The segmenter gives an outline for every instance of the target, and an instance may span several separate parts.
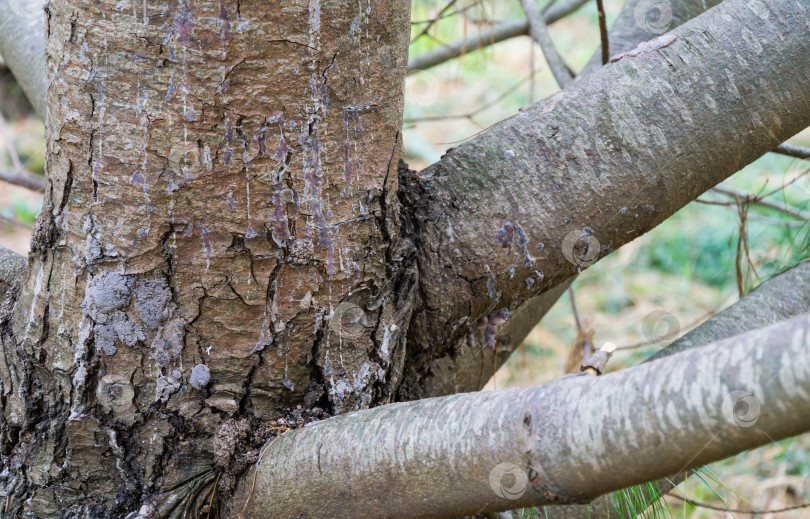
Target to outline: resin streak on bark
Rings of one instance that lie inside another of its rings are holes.
[[[300,421],[384,402],[391,396],[391,366],[401,361],[408,309],[402,302],[409,282],[392,274],[403,270],[396,199],[403,75],[406,68],[409,10],[406,2],[292,1],[251,4],[227,0],[171,3],[51,1],[46,24],[49,71],[47,161],[50,182],[30,259],[30,269],[5,339],[11,354],[3,362],[3,449],[7,463],[26,464],[28,471],[5,477],[12,509],[44,518],[65,514],[170,516],[195,511],[209,498],[217,471],[223,473],[217,486],[226,496],[235,475],[256,456],[252,450],[268,438],[267,422],[280,417]]]

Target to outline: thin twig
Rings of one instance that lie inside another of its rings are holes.
[[[653,339],[649,340],[627,345],[616,347],[616,351],[620,351],[631,350],[646,346],[652,345],[658,343],[661,339]],[[717,314],[718,309],[715,309],[693,321],[685,327],[688,329],[687,333],[705,321]]]
[[[573,289],[570,286],[567,291],[568,291],[571,306],[573,315],[574,315],[576,327],[578,332],[581,333],[582,331],[582,327],[580,318],[576,303],[575,296]]]
[[[736,278],[740,298],[744,297],[746,284],[751,280],[751,274],[758,275],[751,259],[750,254],[748,231],[747,227],[748,213],[751,203],[750,201],[741,199],[736,197],[740,222],[737,248],[737,252],[735,260]],[[743,256],[745,257],[746,263],[745,273],[743,275]]]
[[[474,7],[481,4],[485,0],[477,0],[464,7],[458,9],[451,12],[442,14],[430,19],[416,21],[412,21],[411,24],[412,26],[434,23],[439,20],[456,16],[464,13]]]
[[[810,159],[810,148],[800,146],[787,143],[784,143],[776,147],[773,152],[785,155],[801,159]]]
[[[573,289],[570,286],[567,291],[575,321],[577,333],[566,360],[565,369],[565,373],[573,373],[578,371],[583,360],[589,358],[593,352],[593,342],[594,330],[589,327],[583,325],[583,321],[580,318]]]
[[[426,27],[417,35],[412,39],[410,43],[412,43],[421,37],[427,34],[434,25],[438,19],[456,4],[457,0],[451,0],[442,8],[437,17],[429,21]]]
[[[409,59],[407,71],[424,70],[446,62],[466,53],[481,49],[512,38],[527,35],[529,31],[528,21],[524,18],[502,21],[487,30],[434,49]],[[565,0],[554,3],[544,10],[543,15],[546,24],[551,24],[570,14],[585,4],[588,0]]]
[[[214,497],[216,493],[216,491],[220,477],[222,472],[218,472],[217,477],[214,483],[209,502],[208,509],[208,517],[210,518],[212,514]]]
[[[560,88],[566,88],[573,83],[573,79],[566,64],[557,50],[551,38],[544,18],[535,0],[521,0],[525,14],[529,22],[530,34],[533,39],[540,45],[550,69]]]
[[[797,219],[806,221],[810,219],[810,213],[805,212],[767,199],[763,196],[754,196],[731,187],[719,185],[714,187],[713,191],[729,196],[753,203],[761,206],[777,210],[793,217]],[[716,205],[722,205],[724,202],[720,202]],[[732,205],[736,205],[736,203],[729,203]]]
[[[609,45],[609,41],[604,4],[604,0],[596,0],[598,14],[601,44],[602,64],[605,65],[609,62],[610,58]]]
[[[696,501],[686,497],[669,492],[666,495],[685,502],[695,507],[696,507],[725,512],[746,514],[751,515],[760,515],[781,513],[793,510],[802,509],[810,507],[810,502],[774,510],[760,510],[738,509],[718,506]]]
[[[40,193],[45,192],[46,181],[23,172],[13,172],[5,170],[0,170],[0,181],[2,181],[28,189]]]
[[[457,119],[468,119],[477,124],[473,118],[475,116],[498,103],[530,80],[532,76],[523,79],[506,90],[493,100],[486,103],[477,108],[473,111],[461,114],[454,114],[442,116],[429,116],[405,119],[406,123],[434,122]],[[541,71],[535,71],[534,74],[537,74]]]

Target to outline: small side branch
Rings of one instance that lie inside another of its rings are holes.
[[[787,143],[783,143],[774,150],[776,153],[801,159],[810,159],[810,148],[800,146]]]
[[[610,58],[609,42],[609,38],[606,19],[606,15],[604,5],[604,0],[596,0],[599,23],[601,46],[602,64],[605,65],[609,62]]]
[[[0,181],[2,181],[28,189],[40,193],[44,192],[46,184],[45,180],[24,173],[8,171],[9,170],[0,170]]]
[[[530,34],[533,40],[539,44],[551,71],[560,88],[566,88],[573,83],[573,79],[566,64],[557,50],[551,38],[543,16],[535,0],[521,0],[525,14],[529,22]]]
[[[430,68],[446,62],[466,53],[481,49],[509,39],[529,34],[529,23],[526,18],[503,21],[488,29],[466,38],[437,48],[410,59],[408,65],[408,71],[422,70]],[[545,24],[550,25],[578,9],[588,1],[586,0],[559,0],[544,10],[543,17]]]

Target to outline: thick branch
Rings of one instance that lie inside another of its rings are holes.
[[[42,0],[12,0],[4,7],[0,22],[0,53],[11,71],[40,117],[45,118],[46,110],[46,100],[47,76],[45,58],[44,13]]]
[[[659,359],[748,332],[810,312],[810,262],[803,262],[765,282],[740,300],[655,354],[648,361]],[[615,515],[612,496],[608,493],[585,505],[570,505],[546,508],[547,516],[554,519],[607,519]],[[655,487],[659,489],[658,495],[662,495],[684,479],[684,472],[679,472],[654,482]],[[638,503],[638,510],[653,503]],[[643,497],[653,497],[645,493]]]
[[[23,275],[27,266],[27,262],[26,258],[4,247],[0,246],[0,304],[4,301],[9,291],[19,282]]]
[[[419,356],[437,358],[462,351],[471,342],[486,344],[486,334],[521,304],[555,286],[616,248],[653,228],[691,200],[810,124],[810,100],[804,87],[810,76],[810,41],[793,37],[808,21],[807,11],[786,0],[768,0],[765,13],[739,0],[730,0],[675,30],[616,60],[580,84],[532,107],[461,146],[448,152],[440,162],[404,180],[415,209],[412,218],[418,244],[423,302],[413,320],[409,344],[437,344],[428,352],[412,348],[402,391],[409,396],[429,373],[420,368]],[[740,37],[750,31],[756,38]]]
[[[333,418],[281,436],[266,448],[256,474],[247,478],[235,505],[237,511],[247,504],[245,517],[307,516],[386,517],[450,517],[525,506],[581,502],[620,488],[695,467],[810,429],[810,314],[763,329],[605,376],[574,375],[537,387],[458,395],[391,405]],[[734,405],[744,398],[750,410],[741,413]]]
[[[456,42],[441,46],[410,59],[408,65],[408,71],[424,70],[448,61],[462,55],[508,39],[529,34],[529,22],[525,19],[515,19],[501,22],[489,29]],[[543,20],[549,25],[566,16],[585,4],[588,0],[561,0],[554,3],[543,11]]]

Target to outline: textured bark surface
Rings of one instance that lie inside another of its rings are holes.
[[[674,1],[642,0],[629,0],[625,5],[609,29],[609,48],[611,57],[631,51],[641,42],[650,40],[679,26],[720,3],[721,0],[686,0]],[[602,67],[601,50],[601,44],[578,77],[582,78]]]
[[[492,347],[492,338],[508,333],[510,315],[515,309],[663,221],[689,201],[810,124],[810,102],[804,90],[810,75],[810,41],[793,37],[810,25],[806,2],[772,1],[748,3],[729,0],[694,20],[620,57],[576,86],[530,108],[446,154],[441,161],[422,172],[401,177],[415,207],[411,220],[418,238],[421,299],[410,328],[407,367],[400,398],[421,398],[430,378],[447,376],[441,368],[442,358],[473,354],[468,350]],[[495,362],[484,362],[475,372],[457,372],[457,380],[444,381],[442,386],[471,391],[479,379],[489,377]]]
[[[543,386],[457,395],[396,404],[332,418],[283,435],[267,448],[256,470],[256,484],[248,477],[238,498],[248,503],[244,517],[325,517],[392,518],[449,517],[534,505],[584,502],[612,490],[703,465],[733,453],[805,431],[810,425],[810,414],[795,411],[810,406],[810,314],[805,315],[723,341],[604,376],[570,375]],[[740,391],[756,409],[736,408]]]
[[[689,332],[651,357],[647,362],[706,345],[713,342],[756,330],[760,328],[810,312],[810,262],[805,261],[765,282],[740,300]],[[550,519],[596,519],[615,517],[615,511],[612,494],[606,494],[588,504],[558,506],[546,508],[544,512]],[[679,472],[653,482],[659,490],[658,496],[667,492],[684,479],[684,472]],[[652,504],[649,500],[645,503],[637,503],[637,511]],[[650,495],[643,492],[643,497]]]
[[[451,153],[421,175],[397,168],[409,15],[407,1],[359,2],[303,0],[257,5],[222,0],[158,5],[123,1],[54,0],[48,8],[48,188],[15,310],[2,314],[0,485],[9,515],[36,517],[172,517],[238,514],[245,499],[223,508],[238,479],[282,423],[286,427],[387,402],[479,388],[525,333],[581,268],[654,226],[707,188],[810,123],[808,41],[794,36],[810,27],[806,2],[729,0],[705,18],[616,60],[593,78],[532,108]],[[297,433],[275,443],[258,488],[279,515],[290,515],[313,494],[282,489],[300,483],[297,464],[285,465],[285,455],[301,458],[340,515],[388,480],[375,472],[375,458],[418,463],[392,476],[427,493],[391,513],[471,510],[470,489],[482,483],[456,465],[449,494],[427,464],[437,444],[427,441],[433,426],[445,445],[472,430],[488,431],[489,448],[514,448],[521,439],[553,443],[531,449],[539,455],[591,432],[584,422],[526,434],[525,411],[534,425],[555,409],[595,415],[597,394],[577,381],[547,400],[544,389],[426,402],[431,419],[408,414],[371,453],[347,438],[380,424],[361,417],[397,413],[410,403],[303,430],[302,449],[280,452]],[[586,488],[569,478],[594,469],[578,458],[572,468],[554,465],[552,480],[538,482],[541,499],[579,501],[653,473],[618,473]],[[694,401],[671,401],[681,422],[705,416]],[[807,424],[771,416],[774,436],[796,432]],[[683,381],[711,393],[702,406],[717,396],[716,378]],[[807,398],[781,383],[773,398]],[[536,390],[541,407],[508,407],[515,398],[532,406]],[[736,449],[765,440],[759,436],[734,443]],[[556,461],[538,458],[529,462],[547,468]],[[652,443],[662,432],[644,425]],[[673,416],[663,402],[653,411]],[[786,347],[782,338],[761,347]],[[641,381],[656,382],[650,367]],[[611,446],[626,457],[629,445]],[[460,452],[475,453],[470,441]]]
[[[61,516],[193,516],[209,503],[215,482],[223,496],[270,433],[269,421],[283,417],[293,424],[387,401],[404,353],[402,332],[408,320],[408,269],[404,267],[396,202],[399,141],[409,25],[409,2],[296,1],[256,4],[224,0],[164,4],[54,0],[49,6],[46,30],[49,64],[47,190],[43,212],[37,224],[28,274],[5,334],[6,357],[2,361],[4,482],[10,512],[42,518]]]

